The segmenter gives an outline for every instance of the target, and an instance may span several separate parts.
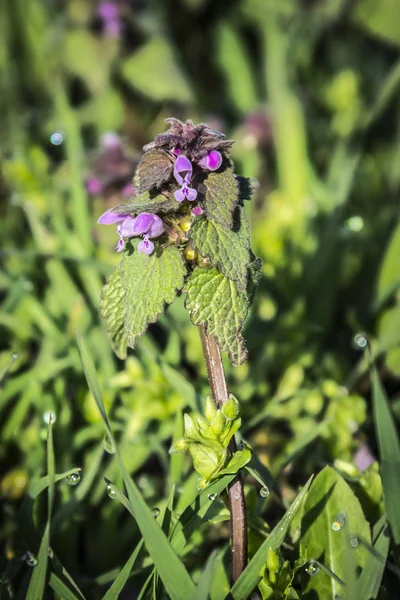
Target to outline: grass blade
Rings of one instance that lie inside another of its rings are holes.
[[[307,495],[312,480],[312,476],[307,482],[288,510],[263,543],[251,560],[232,588],[229,596],[237,600],[246,600],[250,595],[261,578],[260,572],[266,560],[268,549],[277,550],[283,542],[288,529],[292,521],[301,507]]]
[[[144,500],[138,488],[131,478],[122,460],[111,429],[104,405],[101,392],[92,358],[82,336],[78,334],[78,345],[86,378],[103,420],[107,432],[116,449],[116,457],[124,482],[134,517],[144,539],[148,551],[152,558],[165,587],[172,600],[185,600],[191,596],[194,585],[185,567],[172,547],[165,534],[155,520],[152,512]]]
[[[400,506],[398,499],[400,484],[400,445],[394,421],[389,405],[386,393],[381,383],[375,368],[372,366],[373,402],[373,413],[381,463],[381,472],[384,494],[384,499],[387,517],[390,527],[392,536],[396,545],[400,545]]]
[[[208,559],[205,567],[199,578],[199,582],[195,588],[192,596],[191,600],[208,600],[210,596],[212,582],[215,570],[215,564],[218,553],[215,551],[211,553]]]
[[[47,446],[47,461],[48,483],[48,511],[47,522],[40,546],[38,556],[38,563],[34,569],[30,582],[27,594],[26,600],[37,600],[43,597],[45,588],[48,562],[48,553],[50,541],[50,525],[54,498],[55,476],[55,465],[52,426],[51,418],[48,425]]]
[[[103,600],[117,600],[127,581],[129,577],[134,564],[144,544],[144,540],[141,540],[120,572],[115,580],[112,585],[103,597]]]

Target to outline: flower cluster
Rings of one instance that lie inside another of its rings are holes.
[[[223,134],[214,131],[206,124],[195,126],[190,120],[184,124],[175,119],[167,119],[171,130],[157,136],[154,141],[144,147],[145,154],[138,168],[135,180],[139,181],[139,193],[160,194],[160,188],[165,197],[173,197],[178,204],[172,212],[182,214],[186,219],[189,213],[193,218],[204,212],[199,204],[190,209],[185,201],[191,203],[200,199],[198,186],[207,171],[218,171],[221,167],[233,142],[224,138]],[[158,215],[145,211],[137,216],[121,211],[117,207],[106,212],[97,220],[101,224],[117,223],[117,231],[120,237],[116,248],[119,253],[125,248],[125,239],[140,235],[144,239],[139,243],[138,251],[150,254],[154,249],[154,244],[151,239],[158,237],[168,229],[168,215],[166,224]],[[145,173],[144,183],[141,179],[142,168]],[[131,212],[133,212],[136,195],[134,197]],[[176,183],[180,186],[177,190]]]
[[[136,217],[113,212],[113,209],[109,209],[99,218],[98,223],[103,224],[117,224],[117,229],[120,239],[116,247],[117,252],[123,251],[125,247],[125,243],[124,238],[129,238],[137,236],[144,236],[138,246],[138,251],[147,254],[151,254],[154,249],[154,244],[150,238],[155,238],[160,236],[164,231],[164,223],[157,215],[143,212]]]

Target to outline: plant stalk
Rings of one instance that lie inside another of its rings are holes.
[[[228,493],[230,509],[231,537],[231,552],[232,556],[231,567],[231,578],[233,584],[236,581],[245,568],[247,563],[247,525],[245,501],[243,483],[240,475],[237,475],[228,488]],[[204,326],[199,326],[201,341],[213,400],[219,410],[228,399],[228,391],[220,351],[214,336],[207,336]],[[237,449],[235,438],[233,437],[230,442],[229,449],[233,454]]]

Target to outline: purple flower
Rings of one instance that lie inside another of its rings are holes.
[[[217,170],[221,166],[222,162],[222,157],[219,151],[213,150],[198,161],[198,165],[204,169],[207,169],[213,171]]]
[[[101,181],[94,177],[90,177],[86,182],[86,186],[88,191],[90,195],[96,195],[101,193],[102,189],[102,185]]]
[[[355,454],[353,459],[358,469],[362,472],[366,470],[372,463],[376,461],[376,459],[371,452],[368,446],[364,443],[365,444],[361,444],[359,448]]]
[[[124,238],[130,238],[138,235],[143,236],[143,240],[139,241],[138,251],[147,254],[151,254],[154,249],[154,243],[148,238],[155,238],[161,235],[164,230],[164,223],[157,215],[150,213],[142,213],[136,217],[119,213],[115,213],[110,209],[101,215],[97,222],[100,224],[110,224],[117,223],[117,231],[120,237],[116,250],[121,253],[125,246]]]
[[[194,216],[198,216],[202,214],[203,212],[203,211],[199,205],[196,205],[192,210],[193,217]]]
[[[110,1],[102,1],[98,7],[97,12],[103,24],[104,29],[105,33],[111,37],[118,37],[121,32],[121,24],[119,14],[118,6],[114,2]]]
[[[186,198],[190,201],[194,201],[197,197],[197,191],[193,188],[188,187],[192,177],[193,169],[192,165],[188,158],[182,154],[178,156],[175,162],[174,171],[174,175],[176,180],[181,186],[181,188],[175,192],[175,198],[178,202],[182,202]]]

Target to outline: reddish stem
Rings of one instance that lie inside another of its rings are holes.
[[[247,531],[246,512],[244,492],[242,480],[238,474],[228,487],[228,492],[230,508],[231,536],[231,550],[232,554],[231,577],[233,583],[236,581],[245,568],[247,563]],[[207,335],[203,326],[199,326],[201,340],[212,396],[217,408],[220,408],[228,399],[228,391],[220,351],[215,338]],[[238,449],[234,436],[230,443],[229,448],[232,454]]]

